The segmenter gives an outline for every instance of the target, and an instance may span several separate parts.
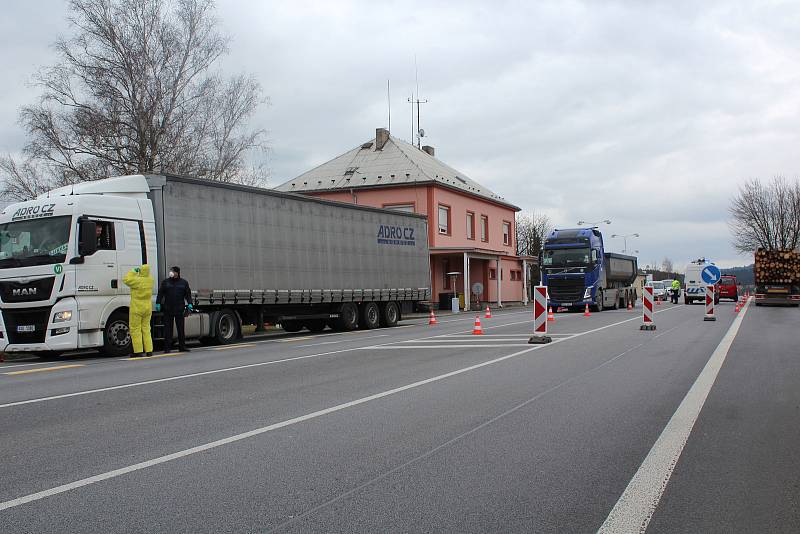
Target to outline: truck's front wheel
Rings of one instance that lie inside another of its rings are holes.
[[[603,292],[602,290],[598,290],[596,300],[596,304],[594,307],[594,311],[597,312],[602,312],[604,308],[604,300],[603,302],[604,297]]]
[[[105,356],[117,357],[129,355],[132,351],[132,344],[129,327],[127,313],[119,311],[112,314],[109,318],[103,331],[104,337],[104,342],[101,351]]]

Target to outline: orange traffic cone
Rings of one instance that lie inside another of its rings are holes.
[[[656,303],[657,305],[661,305],[662,303],[662,299],[660,298],[656,298]]]
[[[554,314],[551,306],[548,309],[547,321],[554,322],[555,320]]]
[[[492,315],[489,306],[487,305],[484,318],[492,318]]]
[[[429,325],[434,325],[438,324],[437,320],[433,311],[434,310],[431,310],[429,320]]]
[[[483,335],[483,333],[480,320],[480,316],[476,316],[474,326],[472,333],[474,335]]]
[[[588,302],[585,306],[584,316],[588,317],[588,316],[592,315],[590,313]]]
[[[740,311],[740,306],[738,300],[735,307],[735,313],[739,313]]]
[[[629,311],[633,310],[633,306],[631,301],[629,300],[628,299],[627,310]]]

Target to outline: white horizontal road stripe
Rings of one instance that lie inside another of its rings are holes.
[[[420,349],[438,349],[465,348],[493,348],[529,346],[529,343],[508,343],[504,344],[464,344],[442,345],[394,345],[365,347],[358,349],[360,350],[397,350]]]
[[[533,351],[550,347],[573,338],[555,340],[550,344],[533,346],[514,353],[395,388],[273,424],[156,458],[117,469],[0,503],[0,511],[18,506],[110,479],[206,451],[316,418],[419,387],[524,355]],[[610,328],[639,319],[638,316],[583,332],[576,337],[586,335]]]
[[[70,393],[0,404],[0,409],[61,399],[98,393],[118,390],[203,376],[235,371],[245,369],[264,366],[297,361],[354,351],[358,351],[360,347],[352,347],[332,351],[268,361],[229,367],[225,368],[149,380],[87,390]],[[520,324],[520,322],[516,322],[494,326],[499,327]],[[354,338],[353,341],[378,337],[372,336]],[[417,338],[419,340],[423,340],[440,336],[440,335]],[[299,348],[297,345],[291,348]],[[207,351],[197,351],[202,353]]]
[[[16,364],[4,365],[0,365],[0,369],[5,369],[17,367],[33,366],[42,365],[46,365],[56,363],[52,361],[48,361],[50,362],[38,362],[32,363]]]
[[[429,343],[433,344],[442,343],[461,343],[471,341],[480,342],[482,341],[495,343],[496,342],[519,342],[528,339],[533,334],[530,334],[523,338],[490,338],[480,335],[476,335],[471,338],[444,338],[425,340],[424,343]],[[410,340],[406,341],[394,342],[400,345],[407,344],[420,343],[416,340]]]
[[[701,372],[624,491],[598,532],[603,533],[644,533],[655,511],[710,391],[738,332],[749,305],[747,303],[733,322]]]

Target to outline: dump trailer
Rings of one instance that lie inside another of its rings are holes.
[[[755,291],[755,301],[757,307],[764,304],[800,306],[800,253],[790,250],[770,250],[759,248],[755,254],[754,269]]]
[[[121,280],[133,267],[149,263],[157,285],[176,264],[191,287],[194,312],[186,316],[186,336],[210,343],[228,344],[241,336],[243,325],[281,324],[286,331],[369,328],[394,325],[419,302],[431,299],[427,221],[422,216],[335,202],[293,194],[177,176],[135,175],[78,184],[54,190],[33,200],[8,206],[0,217],[0,350],[8,352],[54,353],[95,347],[110,355],[124,355],[132,351],[127,319],[131,293]],[[163,331],[161,315],[153,314],[154,338],[162,338]]]
[[[615,308],[626,307],[636,301],[636,292],[633,286],[638,270],[636,257],[604,251],[603,234],[596,228],[578,228],[572,229],[554,230],[547,238],[541,253],[540,261],[543,284],[547,286],[550,303],[553,307],[564,307],[578,310],[588,304],[596,311],[601,311],[607,307]]]

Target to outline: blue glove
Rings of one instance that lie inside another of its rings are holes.
[[[137,273],[141,272],[139,267],[135,267],[134,269],[133,267],[133,271]]]
[[[154,308],[156,312],[160,312],[161,310],[161,305],[158,303],[156,303]]]
[[[193,309],[194,309],[192,304],[188,304],[187,307],[187,308],[189,311],[193,311]]]

